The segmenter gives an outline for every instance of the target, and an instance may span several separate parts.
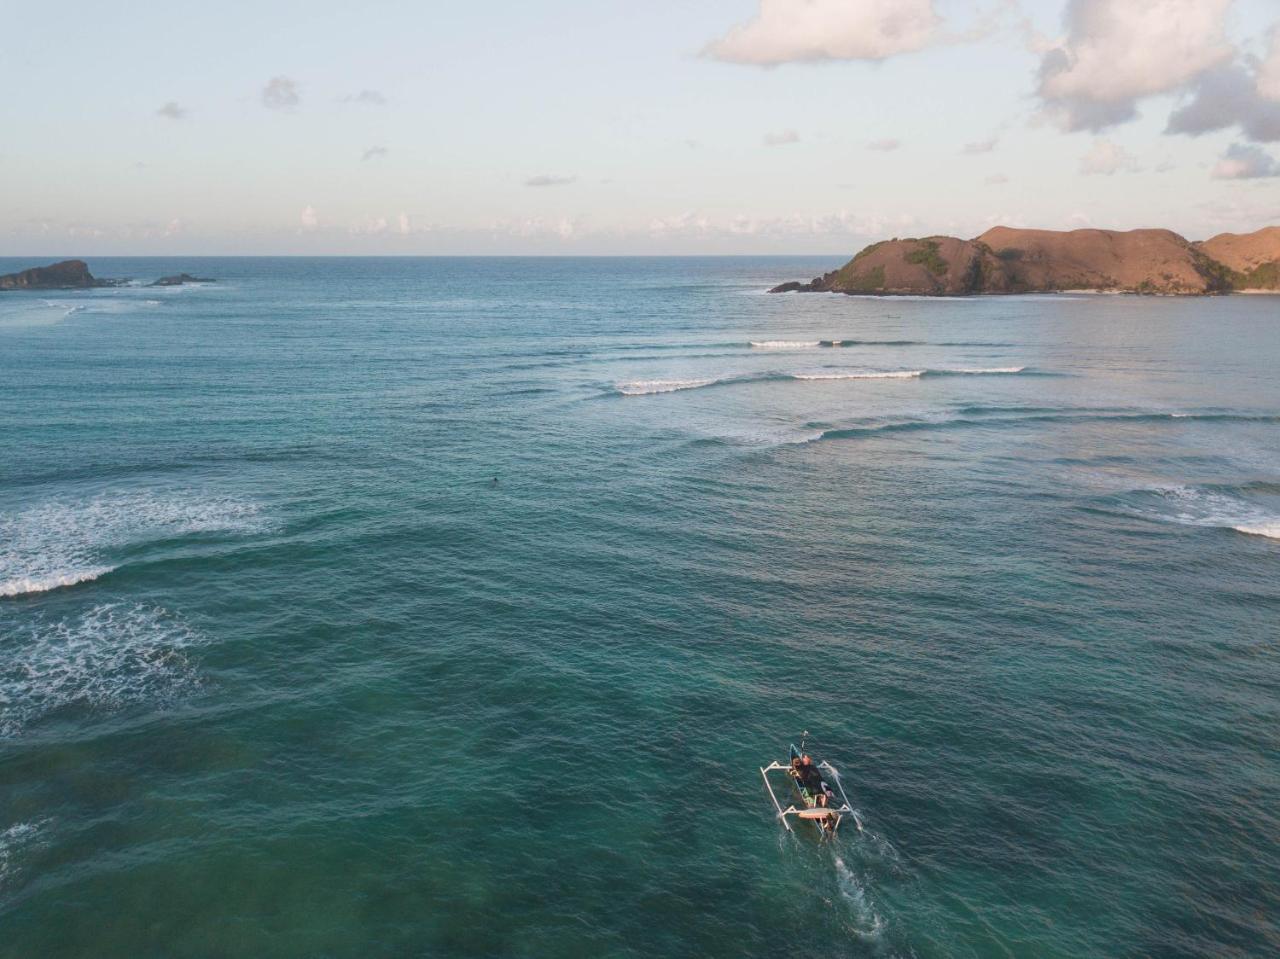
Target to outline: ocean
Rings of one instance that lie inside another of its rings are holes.
[[[941,957],[1262,957],[1280,950],[1280,298],[1184,299],[1080,295],[930,300],[763,294],[770,285],[831,270],[842,257],[640,259],[91,259],[95,275],[145,280],[185,270],[217,283],[0,295],[0,957],[724,957],[785,955]],[[758,771],[807,734],[806,748],[837,766],[864,830],[847,821],[833,842],[779,824]],[[46,261],[0,260],[0,274]]]

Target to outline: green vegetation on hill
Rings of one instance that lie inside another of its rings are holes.
[[[923,240],[920,247],[903,255],[905,261],[912,264],[925,266],[934,275],[941,276],[947,273],[949,265],[939,252],[939,244],[932,240]]]
[[[885,274],[883,266],[878,266],[864,273],[854,273],[845,284],[847,289],[853,292],[868,293],[875,292],[883,289],[885,285]]]

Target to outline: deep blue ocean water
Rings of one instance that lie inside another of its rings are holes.
[[[922,300],[762,294],[767,285],[832,269],[841,259],[100,259],[94,273],[147,280],[183,269],[219,281],[195,287],[0,294],[0,955],[5,957],[1268,956],[1280,947],[1280,299],[1075,296]],[[837,765],[865,827],[824,843],[776,823],[758,771],[808,729],[811,750]]]

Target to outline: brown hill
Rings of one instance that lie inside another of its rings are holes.
[[[1280,227],[1268,227],[1250,234],[1223,233],[1196,245],[1203,253],[1233,271],[1232,283],[1234,288],[1240,290],[1280,290]]]
[[[1212,258],[1234,270],[1244,273],[1264,264],[1280,260],[1280,227],[1268,227],[1249,234],[1223,233],[1195,245]]]
[[[1147,229],[1123,232],[1091,229],[1064,232],[996,227],[971,240],[943,236],[883,241],[867,247],[841,268],[807,283],[786,283],[774,292],[803,291],[886,294],[959,295],[1083,290],[1161,294],[1199,295],[1280,287],[1280,229],[1271,228],[1243,237],[1227,235],[1196,245],[1169,230]],[[1224,250],[1234,257],[1235,267],[1215,255]]]

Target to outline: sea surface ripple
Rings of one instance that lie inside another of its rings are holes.
[[[185,271],[218,278],[201,286],[0,297],[0,957],[819,956],[1262,956],[1280,953],[1280,330],[1275,299],[1054,296],[950,300],[758,295],[775,281],[832,269],[840,258],[94,260],[95,274],[144,278]],[[758,770],[808,730],[811,749],[838,766],[864,826],[826,844],[776,823]]]

